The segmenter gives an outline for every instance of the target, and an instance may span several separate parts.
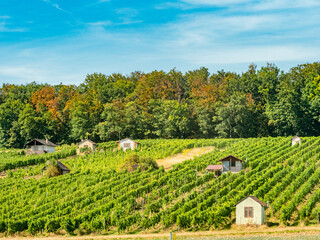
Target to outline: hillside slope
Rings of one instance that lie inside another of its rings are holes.
[[[113,151],[114,143],[101,144],[100,148],[104,151],[67,160],[63,162],[72,169],[70,174],[48,179],[44,177],[40,179],[0,178],[0,233],[28,231],[33,234],[41,231],[52,232],[63,230],[69,233],[114,232],[139,231],[144,229],[185,228],[204,229],[225,228],[234,222],[234,204],[247,195],[254,195],[273,206],[267,212],[267,221],[279,222],[291,224],[301,220],[316,221],[317,214],[320,210],[318,202],[320,201],[319,181],[320,137],[303,138],[302,145],[291,147],[290,138],[237,139],[231,140],[218,139],[204,140],[141,140],[141,148],[136,151],[139,155],[157,158],[168,156],[188,148],[203,146],[215,146],[214,151],[176,165],[170,170],[165,172],[163,168],[143,172],[137,171],[131,173],[114,171],[123,157],[127,154],[120,151]],[[205,173],[206,165],[218,163],[218,160],[231,154],[245,160],[245,169],[237,174],[224,174],[216,179],[213,173]]]

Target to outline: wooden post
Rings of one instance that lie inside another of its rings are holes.
[[[215,196],[216,202],[217,204],[217,185],[215,191]]]
[[[176,233],[170,232],[170,236],[169,240],[176,240]]]

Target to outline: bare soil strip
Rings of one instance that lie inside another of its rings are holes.
[[[213,239],[219,237],[242,237],[257,236],[281,236],[285,237],[300,236],[320,236],[320,225],[313,225],[315,226],[299,227],[282,227],[268,228],[264,226],[255,228],[256,227],[246,227],[229,230],[224,230],[196,232],[185,232],[181,231],[176,233],[177,239],[187,239],[191,238],[193,239],[198,238]],[[118,235],[99,235],[77,236],[63,236],[55,235],[38,237],[22,236],[11,236],[4,239],[25,240],[79,240],[118,239],[169,239],[169,232],[162,232],[160,233],[132,234]]]
[[[208,147],[195,148],[189,149],[184,150],[182,153],[176,154],[166,158],[156,160],[159,166],[164,166],[164,169],[167,170],[171,169],[174,164],[180,163],[186,160],[193,159],[194,157],[202,155],[210,152],[214,150],[216,148],[212,146],[208,146]]]

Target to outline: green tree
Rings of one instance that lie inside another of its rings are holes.
[[[229,138],[248,137],[252,137],[256,136],[256,124],[254,111],[254,107],[252,101],[248,101],[247,97],[244,95],[238,94],[240,95],[233,95],[229,103],[225,105],[220,105],[217,109],[217,116],[213,120],[218,123],[215,129],[218,133],[220,137]]]

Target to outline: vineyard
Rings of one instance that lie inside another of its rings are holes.
[[[302,222],[309,224],[318,222],[320,210],[320,162],[320,137],[304,137],[301,145],[291,146],[290,138],[280,137],[276,138],[240,139],[148,140],[140,140],[140,146],[133,151],[141,156],[155,159],[164,158],[194,147],[215,146],[213,151],[175,165],[167,172],[163,167],[142,171],[138,168],[135,172],[119,171],[120,162],[131,152],[116,151],[116,141],[99,144],[97,151],[91,154],[74,157],[76,149],[74,146],[64,148],[54,153],[40,156],[24,156],[20,150],[0,151],[0,171],[18,170],[23,167],[26,174],[32,170],[39,174],[46,161],[52,159],[59,159],[72,170],[69,174],[53,178],[42,177],[38,178],[28,178],[17,174],[0,178],[0,233],[9,234],[27,232],[31,234],[55,232],[66,232],[70,234],[88,234],[92,232],[105,233],[117,233],[167,229],[208,230],[225,228],[233,224],[235,219],[234,204],[246,196],[253,195],[270,205],[266,213],[266,221],[281,224],[290,225]],[[205,170],[208,164],[217,164],[220,159],[231,154],[244,160],[244,170],[236,174],[226,173],[215,179],[214,173],[207,173]]]

